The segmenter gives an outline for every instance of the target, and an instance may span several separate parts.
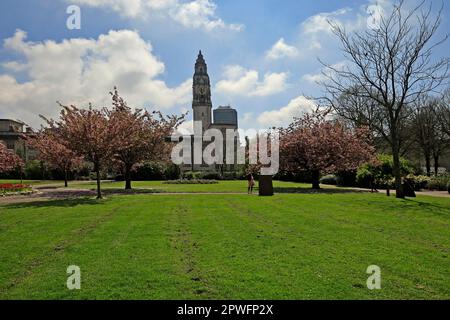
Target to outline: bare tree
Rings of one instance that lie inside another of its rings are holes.
[[[434,97],[426,97],[418,101],[414,110],[414,115],[412,119],[411,132],[413,134],[415,141],[421,152],[425,160],[427,175],[431,177],[431,163],[434,159],[434,172],[437,176],[439,165],[439,160],[448,144],[448,139],[444,131],[439,119],[441,117],[440,100]]]
[[[450,138],[450,86],[444,93],[443,98],[441,101],[439,111],[439,117],[438,117],[441,122],[443,132],[444,131]]]
[[[397,197],[404,198],[400,165],[400,159],[402,144],[402,129],[406,121],[411,115],[410,106],[422,96],[438,90],[449,77],[450,58],[436,59],[433,55],[434,49],[448,39],[448,35],[435,41],[434,36],[437,32],[441,23],[442,7],[436,15],[432,15],[432,7],[425,7],[423,2],[411,10],[407,10],[403,1],[399,1],[392,11],[381,18],[377,27],[349,33],[341,25],[330,23],[333,31],[340,41],[343,53],[348,62],[345,67],[339,68],[325,64],[324,75],[328,80],[324,83],[328,101],[331,102],[337,114],[345,115],[349,111],[345,104],[336,103],[343,93],[369,100],[374,110],[374,127],[378,133],[389,145],[393,155],[395,184]],[[358,88],[358,90],[349,90],[349,88]]]

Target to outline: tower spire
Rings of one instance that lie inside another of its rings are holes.
[[[194,121],[202,121],[202,126],[204,130],[208,129],[211,123],[211,110],[212,106],[211,97],[211,92],[210,79],[207,72],[207,66],[202,53],[200,49],[198,55],[195,65],[195,72],[193,78],[193,99],[192,106],[194,110]]]

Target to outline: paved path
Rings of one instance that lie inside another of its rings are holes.
[[[419,192],[416,192],[417,195],[423,195],[428,196],[441,197],[450,198],[450,193],[449,195],[448,191],[423,191]]]

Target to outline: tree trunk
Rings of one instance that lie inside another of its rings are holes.
[[[404,199],[405,198],[403,190],[402,181],[401,171],[400,154],[398,145],[398,141],[395,136],[392,140],[393,140],[392,150],[393,156],[393,172],[395,180],[396,198]]]
[[[68,186],[68,176],[67,169],[65,169],[64,172],[64,185],[66,189]]]
[[[439,155],[435,155],[434,158],[434,168],[435,176],[437,176],[439,172]]]
[[[312,180],[312,189],[316,189],[316,190],[320,189],[320,171],[318,170],[312,170],[311,174]]]
[[[101,186],[100,175],[100,171],[99,166],[96,166],[97,185],[97,199],[102,199]]]
[[[429,154],[425,153],[424,155],[426,163],[426,172],[428,177],[432,176],[431,175],[431,158]]]
[[[125,190],[130,190],[132,189],[131,182],[131,170],[130,166],[126,165],[125,168]]]

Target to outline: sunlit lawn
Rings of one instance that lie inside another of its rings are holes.
[[[145,189],[156,193],[163,192],[170,193],[174,192],[187,193],[247,193],[247,180],[235,180],[233,181],[217,181],[217,184],[169,184],[164,181],[133,181],[132,185],[134,189]],[[299,193],[310,192],[311,184],[280,181],[273,181],[275,192],[290,193]],[[35,187],[43,187],[48,186],[64,188],[64,182],[55,180],[23,180],[23,184],[29,184]],[[69,181],[69,185],[68,189],[87,189],[96,190],[96,181]],[[101,185],[103,189],[124,189],[125,185],[123,181],[118,182],[112,181],[102,181]],[[5,183],[20,183],[20,180],[0,180],[0,184]],[[331,192],[335,189],[333,186],[322,185],[323,188]],[[258,191],[258,184],[257,181],[254,190],[256,194]],[[339,188],[340,191],[345,191],[347,188]]]
[[[244,195],[149,195],[111,196],[101,202],[90,198],[4,205],[0,207],[0,298],[63,299],[278,299],[364,299],[450,299],[450,204],[448,199],[422,197],[412,200],[399,200],[381,195],[348,193],[344,194],[280,194],[266,198]],[[382,290],[369,291],[366,287],[366,267],[378,264],[382,273]],[[66,287],[66,267],[77,264],[81,269],[81,290],[69,291]],[[220,184],[220,190],[236,191],[237,184]]]
[[[246,180],[237,180],[233,181],[220,181],[216,184],[168,184],[163,181],[133,181],[132,184],[133,188],[140,189],[152,189],[156,192],[168,192],[209,193],[246,193],[248,184]],[[282,188],[286,191],[286,188],[293,189],[302,189],[311,188],[310,184],[297,183],[277,181],[274,181],[274,187],[276,190]],[[122,189],[126,186],[124,182],[103,182],[102,187],[106,189]],[[96,187],[95,181],[85,184],[75,185],[74,188],[84,188],[95,189]],[[258,185],[256,182],[255,191],[258,191]]]
[[[55,184],[63,186],[64,184],[64,182],[63,181],[53,180],[27,180],[9,179],[5,179],[1,180],[0,178],[0,184],[10,183],[15,184],[21,184],[19,183],[27,184],[35,186],[48,185],[52,184],[51,185]]]

